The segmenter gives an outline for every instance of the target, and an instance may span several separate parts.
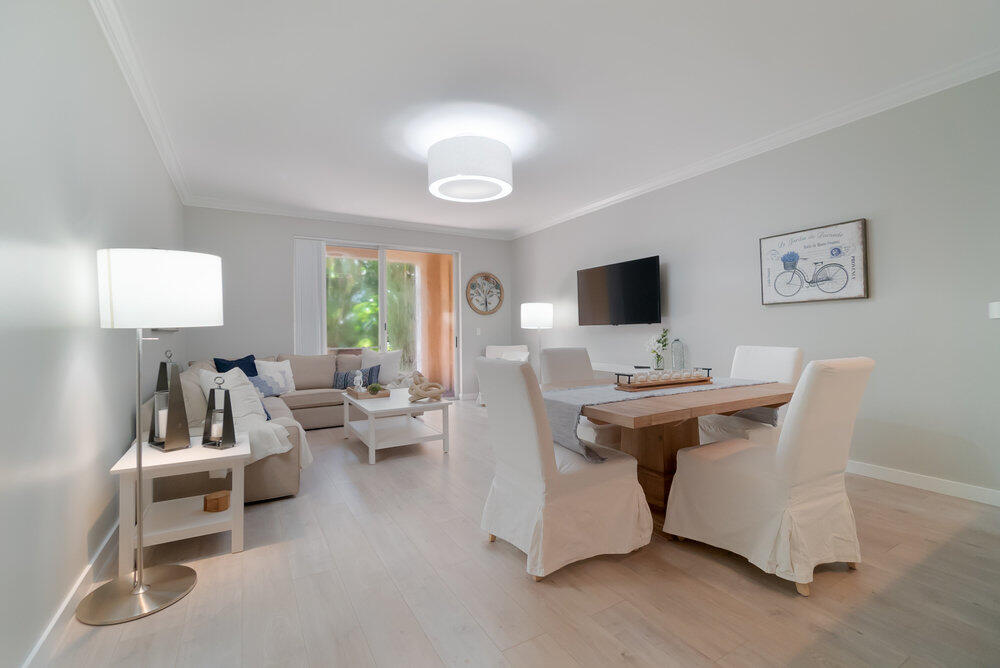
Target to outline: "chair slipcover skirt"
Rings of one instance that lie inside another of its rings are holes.
[[[735,441],[679,450],[677,463],[678,471],[673,480],[668,499],[664,531],[686,537],[742,555],[761,570],[798,583],[812,583],[815,565],[836,562],[861,562],[854,515],[847,496],[842,474],[809,486],[807,494],[797,498],[794,488],[790,496],[779,482],[772,487],[762,470],[749,465],[755,453],[749,450],[732,455],[733,461],[720,464],[720,459],[701,456],[698,451],[741,442]]]
[[[589,464],[582,456],[555,445],[560,470],[568,473],[566,482],[546,491],[526,487],[513,475],[504,475],[503,467],[498,465],[482,515],[482,529],[512,544],[527,555],[527,573],[538,576],[545,576],[570,563],[601,554],[623,554],[631,552],[649,543],[652,530],[652,518],[643,491],[636,478],[634,459],[615,450],[598,448],[608,460],[600,464]],[[631,475],[610,475],[613,469],[621,470],[631,468]],[[595,479],[580,479],[591,474]]]

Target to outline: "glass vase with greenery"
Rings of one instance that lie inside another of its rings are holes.
[[[664,353],[670,341],[669,336],[669,330],[665,327],[661,333],[652,337],[649,342],[649,347],[653,357],[653,365],[655,369],[662,370],[664,362]]]

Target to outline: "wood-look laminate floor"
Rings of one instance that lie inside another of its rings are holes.
[[[150,548],[147,563],[184,562],[198,570],[198,585],[185,599],[156,615],[115,627],[87,627],[75,621],[54,630],[58,649],[50,663],[60,666],[140,665],[145,666],[413,666],[468,665],[560,666],[817,665],[1000,665],[1000,509],[856,476],[847,477],[861,537],[863,561],[855,573],[838,564],[817,569],[810,599],[797,596],[793,584],[760,572],[742,558],[702,544],[669,542],[657,533],[650,545],[628,556],[598,557],[566,567],[537,584],[525,572],[525,555],[504,542],[489,543],[477,524],[494,465],[484,437],[486,410],[462,401],[453,412],[451,453],[445,456],[436,442],[379,452],[377,465],[367,465],[367,451],[356,440],[344,441],[340,429],[308,432],[316,463],[305,471],[299,496],[251,505],[246,508],[245,552],[230,555],[228,533]]]

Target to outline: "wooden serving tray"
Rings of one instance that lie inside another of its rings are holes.
[[[665,387],[675,386],[709,384],[713,381],[711,377],[701,377],[697,378],[661,379],[627,384],[619,383],[615,385],[616,389],[628,392],[634,392]]]
[[[350,396],[358,400],[381,398],[385,398],[390,396],[390,390],[384,388],[373,396],[367,389],[363,389],[361,392],[357,392],[352,385],[346,391]]]

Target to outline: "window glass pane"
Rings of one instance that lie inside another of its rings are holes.
[[[366,347],[379,348],[378,326],[379,316],[378,283],[378,251],[373,249],[327,246],[327,344],[329,349]]]
[[[401,371],[413,371],[417,352],[417,297],[416,284],[417,266],[412,263],[387,261],[386,298],[387,345],[389,350],[402,350],[401,363]]]

